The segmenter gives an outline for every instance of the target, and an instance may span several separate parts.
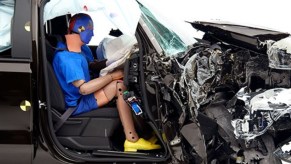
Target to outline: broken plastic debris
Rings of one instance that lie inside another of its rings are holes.
[[[270,89],[263,92],[248,93],[244,93],[245,89],[246,88],[242,88],[237,94],[237,98],[245,102],[245,108],[248,112],[243,119],[236,119],[231,122],[234,128],[234,132],[237,138],[246,139],[244,140],[248,141],[252,139],[265,133],[272,124],[284,115],[291,112],[291,89],[279,88]]]
[[[267,52],[269,60],[269,67],[271,68],[278,69],[291,70],[291,37],[286,37],[288,38],[285,38],[276,42],[271,40],[266,41],[267,45]]]

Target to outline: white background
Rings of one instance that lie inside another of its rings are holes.
[[[161,15],[162,17],[161,21],[168,27],[173,29],[176,32],[182,32],[182,35],[194,36],[198,37],[202,34],[196,32],[186,21],[203,21],[216,20],[227,21],[252,26],[266,27],[267,28],[291,33],[291,19],[289,15],[291,15],[291,5],[289,5],[287,0],[248,0],[239,1],[235,0],[187,0],[138,0],[143,3],[156,15]],[[103,20],[97,20],[97,22],[102,22],[102,25],[98,27],[99,29],[95,30],[97,35],[93,39],[95,43],[99,43],[100,40],[105,37],[104,34],[107,33],[108,28],[103,28],[106,26],[110,26],[110,22]]]
[[[165,13],[171,18],[175,18],[187,20],[206,20],[210,19],[223,20],[241,23],[255,25],[259,25],[271,28],[280,30],[284,32],[291,32],[291,21],[290,17],[291,13],[290,6],[287,0],[246,0],[241,1],[233,0],[199,0],[201,1],[193,0],[177,0],[173,1],[167,0],[146,0],[152,7],[157,9],[161,12]]]

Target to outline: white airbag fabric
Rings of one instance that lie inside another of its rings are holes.
[[[108,66],[100,71],[100,76],[103,76],[115,69],[117,67],[123,64],[126,60],[132,53],[134,50],[135,52],[135,46],[133,45],[137,44],[137,41],[135,37],[133,37],[126,35],[120,35],[122,36],[112,39],[105,38],[105,40],[101,41],[103,45],[102,45],[104,48],[105,55],[104,55],[107,60],[107,63],[105,64]]]
[[[125,34],[134,35],[137,27],[138,22],[140,18],[141,12],[137,3],[135,0],[117,1],[119,0],[52,0],[46,4],[44,10],[44,24],[48,20],[55,18],[55,17],[67,14],[73,14],[83,12],[103,12],[105,17],[106,17],[121,31]],[[102,22],[98,25],[102,26]]]
[[[1,2],[0,3],[0,40],[0,52],[2,52],[10,48],[11,48],[11,27],[12,19],[14,11],[14,9],[13,2],[7,1],[3,1]]]

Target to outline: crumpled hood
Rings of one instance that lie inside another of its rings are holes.
[[[289,33],[277,31],[278,30],[268,29],[269,28],[251,26],[238,24],[230,22],[220,21],[212,21],[206,22],[200,21],[196,21],[194,22],[189,22],[194,28],[202,31],[205,32],[217,33],[221,31],[228,32],[230,32],[240,34],[251,37],[257,37],[268,36],[268,34],[270,38],[269,39],[277,40],[281,39],[290,35]]]
[[[206,22],[200,21],[196,21],[194,22],[188,22],[196,29],[205,32],[206,34],[210,34],[217,39],[224,42],[241,47],[257,51],[261,50],[262,46],[261,45],[264,41],[269,40],[277,41],[287,37],[291,35],[289,33],[277,31],[272,29],[268,29],[263,27],[258,27],[236,24],[231,22],[217,21],[212,21]]]

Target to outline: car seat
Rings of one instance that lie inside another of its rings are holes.
[[[56,132],[57,138],[62,145],[69,148],[79,150],[112,150],[112,144],[110,138],[113,134],[116,128],[119,127],[120,123],[118,112],[116,107],[104,107],[82,114],[76,116],[72,116],[67,119],[64,123]],[[50,96],[52,110],[53,119],[53,123],[57,123],[61,118],[62,114],[66,111],[65,106],[65,101],[63,93],[61,88],[54,73],[54,71],[51,65],[57,41],[58,36],[50,35],[51,36],[46,35],[46,48],[48,64],[47,65],[48,69]]]

